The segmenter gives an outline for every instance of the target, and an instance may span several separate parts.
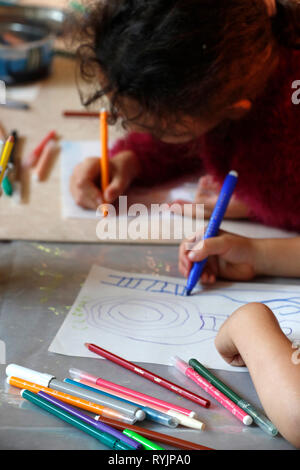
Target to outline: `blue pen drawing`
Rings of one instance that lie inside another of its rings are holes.
[[[185,286],[175,282],[166,281],[158,280],[151,278],[144,278],[132,276],[108,275],[109,279],[105,281],[101,281],[101,284],[105,284],[111,286],[135,290],[156,293],[161,293],[172,294],[176,296],[185,296]]]
[[[300,296],[295,295],[296,291],[276,291],[266,285],[262,288],[237,288],[229,284],[203,289],[199,295],[194,295],[188,298],[185,295],[185,286],[177,282],[167,281],[150,277],[142,277],[131,275],[110,275],[100,281],[102,295],[84,303],[82,310],[87,324],[91,327],[113,335],[117,337],[129,339],[134,341],[154,344],[183,346],[198,344],[213,340],[224,322],[235,309],[249,302],[249,295],[258,302],[263,303],[272,309],[279,321],[281,328],[288,337],[292,337],[294,331],[300,331],[300,315],[298,320],[297,315],[300,311]],[[105,293],[106,285],[116,289],[116,295],[108,297]],[[207,305],[217,305],[215,311],[208,311]],[[278,297],[274,298],[277,293]]]
[[[93,266],[73,305],[50,346],[49,351],[72,356],[91,357],[91,353],[84,346],[84,342],[92,342],[134,362],[145,362],[169,365],[171,356],[178,354],[186,360],[191,357],[197,357],[208,367],[227,370],[232,370],[232,366],[228,365],[217,352],[213,341],[223,324],[236,309],[250,302],[263,303],[271,308],[279,322],[281,329],[292,342],[300,339],[300,286],[295,286],[255,283],[237,283],[219,282],[208,288],[197,286],[189,297],[185,295],[186,279],[117,271],[97,266]],[[243,368],[237,368],[242,372]]]

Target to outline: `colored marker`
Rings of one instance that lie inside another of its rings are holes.
[[[63,112],[63,116],[66,117],[80,117],[95,118],[99,118],[99,113],[97,112],[92,112],[72,110],[67,110]]]
[[[123,395],[132,397],[134,399],[141,399],[145,403],[152,404],[157,406],[161,409],[170,410],[174,410],[182,414],[192,417],[196,416],[195,412],[179,406],[164,401],[159,399],[122,386],[114,383],[80,370],[74,368],[70,368],[69,372],[71,376],[74,380],[79,380],[83,379],[92,384],[98,385],[107,389],[122,393]]]
[[[34,176],[37,181],[43,181],[46,177],[54,155],[57,148],[55,139],[51,139],[45,146],[37,163],[34,169]]]
[[[85,343],[85,346],[91,351],[133,372],[140,376],[169,390],[200,405],[207,408],[210,404],[210,402],[204,398],[189,391],[184,388],[177,385],[167,380],[162,377],[132,363],[119,356],[100,347],[94,344],[89,343]]]
[[[146,417],[151,420],[156,421],[161,423],[159,424],[165,424],[171,427],[177,427],[179,423],[183,426],[190,427],[196,429],[204,429],[204,425],[200,420],[191,418],[192,415],[187,417],[186,415],[178,412],[173,409],[164,409],[160,407],[155,404],[151,404],[152,412],[151,418],[148,417],[147,412],[144,407],[146,402],[139,398],[135,397],[134,399],[135,403],[139,405],[143,408],[146,413]],[[129,396],[123,393],[114,391],[117,397],[125,398]],[[93,387],[95,387],[106,392],[110,391],[104,387],[97,385],[93,384]],[[159,413],[159,420],[153,418],[153,413]],[[79,383],[91,384],[91,382],[85,381],[81,379]],[[161,415],[163,415],[163,422],[161,422]],[[169,421],[166,422],[167,418]]]
[[[251,425],[253,421],[251,417],[247,414],[226,396],[222,393],[215,387],[209,382],[200,375],[191,367],[187,363],[178,357],[176,356],[171,359],[173,363],[177,369],[203,389],[228,410],[242,422],[246,425]]]
[[[83,421],[99,430],[107,433],[124,442],[130,446],[136,449],[141,449],[142,445],[136,442],[132,439],[124,436],[121,432],[111,426],[96,420],[93,418],[75,408],[42,391],[41,391],[36,395],[40,396],[49,402],[62,409],[74,416],[75,416]]]
[[[2,152],[0,162],[0,184],[1,186],[3,180],[8,163],[13,149],[14,143],[14,138],[11,134],[7,139]]]
[[[168,410],[167,413],[168,414],[173,417],[177,419],[182,426],[188,427],[193,429],[204,430],[205,428],[205,424],[199,420],[195,419],[173,410]]]
[[[181,439],[177,438],[177,437],[161,433],[142,427],[134,425],[126,425],[126,428],[136,432],[141,435],[149,438],[161,443],[174,446],[182,450],[214,450],[214,449]],[[112,419],[96,416],[95,419],[111,425],[115,427],[120,430],[124,430],[125,426],[121,423]]]
[[[25,389],[21,391],[21,396],[32,403],[47,411],[66,422],[83,431],[95,438],[105,445],[111,449],[122,450],[133,450],[132,447],[109,434],[99,430],[92,426],[87,424],[80,419],[70,414],[45,400],[45,399]]]
[[[166,450],[146,438],[131,430],[127,429],[126,428],[123,432],[125,435],[130,437],[138,442],[142,445],[144,449],[149,450]]]
[[[237,183],[238,175],[236,171],[231,171],[226,177],[224,182],[217,202],[210,219],[209,223],[205,232],[204,239],[213,237],[217,235],[221,224],[233,193]],[[192,267],[189,275],[186,287],[186,295],[190,295],[191,292],[200,279],[202,273],[207,261],[207,258],[199,262],[195,262]]]
[[[142,405],[141,402],[134,402],[127,400],[124,395],[121,397],[119,393],[115,392],[112,394],[104,388],[101,388],[97,385],[93,384],[92,388],[91,383],[83,381],[82,380],[78,382],[68,378],[65,378],[64,382],[79,386],[96,391],[107,396],[112,398],[116,398],[126,403],[137,406],[142,409],[145,413],[145,419],[155,422],[159,424],[167,426],[171,428],[176,428],[180,422],[178,420],[162,412],[150,407]]]
[[[79,397],[70,395],[38,384],[33,383],[27,380],[11,376],[7,378],[7,383],[14,386],[18,388],[25,389],[29,390],[34,393],[38,393],[39,391],[43,391],[57,398],[62,401],[72,405],[90,412],[98,414],[105,417],[111,418],[127,423],[131,424],[137,421],[129,417],[117,412],[117,411],[80,398]]]
[[[220,380],[216,377],[207,369],[194,358],[189,360],[189,364],[193,369],[204,377],[209,382],[235,403],[242,409],[248,413],[252,417],[254,421],[259,427],[270,435],[273,436],[277,435],[278,431],[277,429],[271,421],[258,411],[249,403],[238,395]]]
[[[29,156],[27,162],[25,162],[25,166],[28,167],[34,167],[38,161],[42,153],[42,152],[46,145],[49,141],[57,138],[56,132],[53,129],[52,131],[48,133],[45,137]]]
[[[106,406],[123,414],[128,416],[133,420],[143,420],[145,417],[145,413],[137,407],[126,404],[114,399],[101,396],[98,393],[81,389],[79,387],[56,380],[55,376],[38,372],[15,364],[10,364],[6,370],[6,374],[10,376],[15,376],[50,388],[56,390],[75,396],[79,397],[97,404]]]

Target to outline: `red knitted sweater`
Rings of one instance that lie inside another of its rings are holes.
[[[198,170],[214,176],[221,184],[228,171],[233,169],[240,173],[235,195],[249,207],[249,217],[265,224],[300,232],[300,105],[293,104],[292,95],[295,91],[292,87],[293,82],[300,79],[300,51],[285,50],[281,54],[280,61],[263,94],[254,104],[252,109],[243,119],[225,124],[193,142],[186,144],[166,144],[155,139],[148,134],[132,133],[116,142],[112,150],[112,156],[122,150],[127,149],[133,150],[140,160],[143,174],[139,181],[149,186]]]

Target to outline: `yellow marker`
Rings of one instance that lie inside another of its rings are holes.
[[[5,144],[1,158],[0,165],[0,184],[1,186],[4,176],[10,157],[14,144],[14,140],[15,140],[13,136],[10,136],[7,140]]]

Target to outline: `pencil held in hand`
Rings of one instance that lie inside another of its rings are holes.
[[[101,174],[101,185],[103,197],[106,189],[109,184],[109,170],[108,147],[108,136],[107,111],[104,109],[102,109],[100,115],[100,128],[101,150],[100,166]],[[104,207],[103,211],[105,217],[108,214],[107,210]],[[104,201],[105,203],[105,198]]]

